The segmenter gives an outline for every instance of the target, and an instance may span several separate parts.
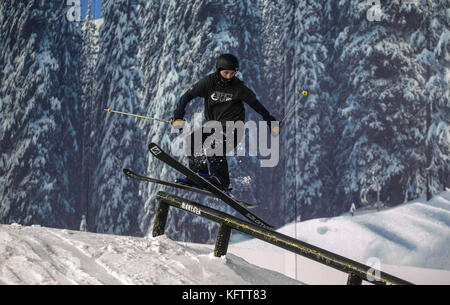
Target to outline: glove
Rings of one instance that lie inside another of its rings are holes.
[[[278,136],[280,134],[281,130],[281,126],[279,123],[278,125],[273,127],[271,130],[271,134],[274,136]],[[271,122],[277,121],[274,117],[270,115],[267,119],[267,122],[269,126],[271,126]]]
[[[184,120],[180,119],[172,119],[171,122],[171,124],[174,128],[179,129],[183,128],[184,124]]]
[[[281,126],[279,124],[278,126],[274,126],[271,130],[271,134],[274,136],[278,136],[280,134],[281,130]]]

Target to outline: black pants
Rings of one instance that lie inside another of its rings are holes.
[[[191,153],[189,157],[189,168],[197,173],[204,173],[218,178],[225,189],[229,187],[230,183],[229,171],[226,153],[235,149],[241,140],[242,139],[238,139],[238,133],[234,130],[232,136],[231,133],[227,139],[225,128],[218,138],[216,132],[214,137],[213,135],[215,131],[209,132],[203,132],[203,130],[196,130],[190,134],[191,139]],[[217,137],[223,148],[220,154],[213,154],[211,155],[207,153],[202,149],[206,140],[209,143],[214,143],[210,146],[214,149],[219,144],[212,140]],[[199,142],[195,146],[195,133],[197,133],[197,138],[201,140],[201,147],[198,147]],[[231,146],[230,140],[233,142]]]

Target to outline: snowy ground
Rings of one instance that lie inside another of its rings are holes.
[[[332,218],[315,219],[285,226],[277,231],[328,250],[417,284],[450,284],[450,190],[446,190],[428,202],[421,200],[412,201],[393,208],[380,211],[366,211],[353,217],[348,214]],[[229,248],[229,252],[241,257],[253,264],[279,272],[308,284],[345,284],[347,275],[343,273],[286,251],[257,240],[252,240],[232,244]]]
[[[249,240],[231,244],[226,257],[214,258],[212,245],[205,245],[175,242],[163,236],[156,238],[138,238],[53,229],[36,226],[27,227],[15,224],[0,226],[0,284],[212,284],[345,284],[348,275],[258,240]],[[365,212],[356,216],[344,215],[335,218],[317,219],[283,227],[279,231],[330,251],[334,252],[417,284],[450,284],[450,190],[428,201],[413,201],[397,207],[377,212]]]
[[[194,244],[178,243],[163,236],[155,238],[141,238],[98,234],[75,231],[53,229],[36,226],[27,227],[15,225],[0,225],[0,284],[170,284],[286,284],[301,284],[296,281],[281,274],[248,264],[242,259],[231,254],[221,258],[214,257],[211,247]]]

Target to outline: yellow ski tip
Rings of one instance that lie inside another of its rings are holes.
[[[308,92],[305,90],[303,90],[302,93],[305,97],[306,96],[308,95]]]
[[[108,108],[107,111],[109,113],[111,113],[111,108]]]

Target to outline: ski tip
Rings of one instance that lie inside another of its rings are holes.
[[[155,156],[156,156],[162,153],[162,149],[156,144],[152,142],[152,143],[149,144],[148,147],[151,153]]]
[[[306,96],[308,95],[308,92],[305,90],[303,90],[302,93],[305,97]]]
[[[123,171],[125,174],[129,174],[131,171],[128,169],[124,168]]]

